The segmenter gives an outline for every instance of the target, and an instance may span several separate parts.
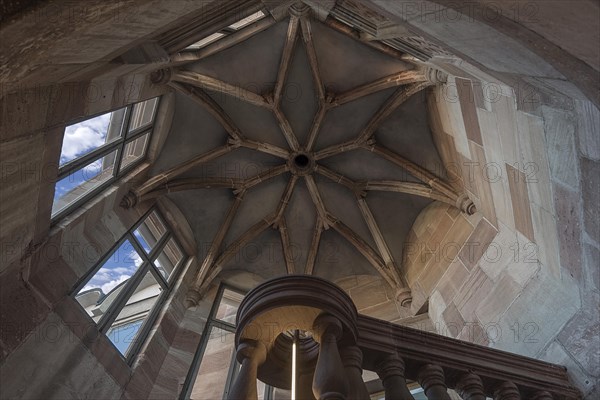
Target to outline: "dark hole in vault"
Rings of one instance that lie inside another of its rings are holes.
[[[294,160],[295,165],[300,168],[304,168],[308,166],[309,162],[309,158],[305,155],[301,154],[295,157]]]

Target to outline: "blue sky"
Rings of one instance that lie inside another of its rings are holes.
[[[105,143],[112,112],[101,115],[70,126],[66,127],[63,142],[60,159],[61,166],[67,162],[83,155],[100,146]]]
[[[100,288],[106,294],[119,284],[129,279],[142,264],[142,260],[140,256],[135,250],[132,244],[126,239],[110,257],[101,268],[92,278],[81,291],[85,291],[94,288]]]
[[[97,148],[105,143],[112,113],[107,113],[67,127],[66,126],[61,153],[59,165],[62,166],[67,162],[84,155]],[[100,173],[102,165],[102,159],[99,159],[79,170],[65,177],[56,183],[54,197],[54,201],[62,197],[70,191],[85,182],[90,180],[95,177]]]

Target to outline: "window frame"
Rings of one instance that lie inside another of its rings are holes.
[[[81,277],[71,291],[70,296],[75,300],[80,291],[95,275],[114,254],[125,241],[129,241],[142,260],[142,262],[135,272],[124,283],[123,287],[113,301],[95,324],[99,332],[108,337],[108,333],[119,314],[126,306],[128,301],[135,292],[141,282],[149,271],[162,289],[151,309],[143,316],[144,320],[124,355],[110,339],[109,340],[121,357],[131,366],[138,355],[141,348],[146,341],[151,330],[184,268],[183,268],[189,257],[184,251],[172,228],[166,221],[158,207],[153,206],[100,258],[88,272]],[[156,214],[165,228],[165,232],[148,254],[133,233],[141,226],[152,213]],[[156,257],[165,247],[172,238],[182,257],[174,266],[169,278],[166,280],[154,264]],[[128,322],[135,322],[135,318]]]
[[[228,36],[234,33],[239,32],[262,20],[271,16],[270,12],[265,7],[259,8],[254,11],[243,13],[244,16],[229,24],[211,33],[206,35],[183,48],[179,51],[186,52],[197,52],[219,42]],[[245,19],[253,16],[259,13],[259,12],[263,14],[239,27],[234,27],[235,24],[239,23]],[[220,34],[223,35],[198,46],[196,44],[216,34]]]
[[[221,303],[225,289],[244,295],[248,292],[226,283],[221,283],[218,289],[205,324],[200,341],[197,348],[187,374],[178,398],[180,400],[190,400],[191,394],[209,341],[212,328],[218,328],[232,334],[236,333],[236,325],[224,321],[216,318],[217,312]],[[239,372],[239,364],[236,359],[235,350],[232,357],[227,376],[223,396],[224,400],[225,399],[235,380]],[[265,388],[264,400],[272,399],[273,387],[267,384]]]
[[[72,121],[65,128],[97,117],[109,113],[113,113],[120,110],[125,109],[119,137],[101,145],[88,153],[68,161],[62,166],[58,163],[58,171],[54,187],[54,193],[56,193],[56,184],[70,175],[115,151],[115,157],[113,170],[110,178],[82,195],[63,208],[51,215],[51,225],[55,224],[60,220],[77,209],[133,170],[136,167],[146,160],[149,146],[153,136],[156,119],[161,102],[162,96],[158,96],[99,113]],[[133,110],[136,105],[155,99],[156,103],[149,124],[137,128],[129,132]],[[145,135],[149,135],[141,157],[122,168],[123,156],[127,144],[135,141]],[[63,144],[64,142],[64,131],[63,133]],[[54,206],[54,196],[52,204]]]

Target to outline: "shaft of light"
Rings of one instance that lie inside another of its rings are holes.
[[[292,351],[292,361],[291,394],[291,400],[295,400],[296,398],[296,363],[297,341],[297,336],[295,333],[294,337]]]

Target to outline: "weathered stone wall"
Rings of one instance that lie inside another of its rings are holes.
[[[460,182],[475,202],[480,216],[471,235],[463,244],[458,230],[452,226],[446,233],[450,244],[457,239],[460,250],[457,257],[442,258],[442,270],[437,279],[423,273],[434,284],[428,286],[430,316],[439,333],[566,365],[575,383],[586,393],[594,390],[598,377],[598,338],[592,333],[599,327],[597,308],[598,295],[597,262],[586,255],[586,249],[596,248],[595,227],[583,224],[585,216],[594,214],[597,208],[588,203],[598,192],[598,183],[585,181],[581,175],[595,163],[576,148],[576,143],[589,141],[590,135],[585,130],[598,119],[597,109],[583,99],[563,99],[570,107],[560,108],[545,104],[533,87],[532,102],[525,108],[518,106],[523,100],[513,88],[471,68],[467,71],[440,63],[451,75],[446,85],[436,89],[429,99],[433,131],[444,162],[459,175]],[[421,243],[416,231],[443,224],[444,219],[432,209],[426,209],[413,226],[413,243]],[[410,271],[432,268],[419,257],[417,266],[409,256],[407,271],[413,290],[422,290],[423,283]],[[582,114],[582,104],[587,104],[588,114]]]

